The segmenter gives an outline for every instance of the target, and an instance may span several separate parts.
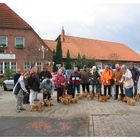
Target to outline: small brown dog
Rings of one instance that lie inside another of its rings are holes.
[[[84,96],[80,93],[78,94],[76,94],[76,96],[78,99],[82,99],[83,97]]]
[[[125,96],[123,93],[120,93],[118,96],[118,101],[123,101]]]
[[[84,97],[86,97],[90,94],[88,93],[83,93],[82,96]]]
[[[135,106],[135,100],[133,98],[129,98],[128,96],[127,100],[127,104],[130,105]]]
[[[68,105],[70,104],[70,102],[67,98],[59,97],[59,99],[63,104]]]
[[[72,98],[71,101],[72,104],[78,103],[78,97],[74,97],[76,98]]]
[[[108,96],[104,96],[103,94],[103,96],[99,95],[98,100],[101,102],[107,102],[108,98]]]
[[[49,106],[47,107],[53,106],[53,104],[50,100],[46,99],[43,100],[45,106]]]
[[[94,98],[94,94],[92,93],[90,94],[88,94],[87,99],[89,100],[93,100]]]
[[[139,93],[133,98],[138,102],[140,101],[140,93]]]
[[[31,107],[30,111],[36,110],[37,111],[43,111],[44,102],[40,102],[36,104],[32,104]]]

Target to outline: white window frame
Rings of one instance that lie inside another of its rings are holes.
[[[21,36],[16,36],[15,39],[15,48],[22,48],[20,49],[25,48],[25,37]],[[18,38],[23,38],[23,47],[17,47],[17,43],[16,45],[17,41],[16,43],[17,39]]]
[[[4,47],[0,44],[1,49],[2,48],[4,48],[8,47],[8,37],[4,35],[0,35],[0,37],[5,37],[6,39],[6,46]]]
[[[3,75],[5,72],[5,63],[6,63],[8,62],[0,62],[1,63],[2,63],[2,67],[3,71],[2,69],[3,73],[0,73],[0,75]],[[11,62],[10,62],[9,63],[9,69],[13,70],[11,69],[12,67],[11,63],[13,62]],[[17,68],[17,62],[15,62],[13,63],[16,63],[16,68],[14,72],[16,72]]]

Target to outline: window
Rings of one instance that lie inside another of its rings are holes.
[[[16,72],[16,68],[17,68],[16,62],[0,62],[0,75],[3,75],[5,71],[6,68],[10,69],[14,72]]]
[[[40,62],[25,62],[24,65],[24,71],[28,71],[32,68],[31,67],[35,66],[39,68],[37,69],[41,70],[42,66],[42,63]]]
[[[0,75],[4,74],[3,73],[3,62],[0,62]]]
[[[24,48],[25,44],[25,40],[24,37],[16,37],[15,40],[15,47],[18,48]]]
[[[11,62],[11,70],[14,72],[16,72],[16,62]]]
[[[6,36],[0,36],[0,47],[2,48],[6,48],[8,43],[8,40]]]
[[[10,62],[5,62],[4,66],[5,70],[7,67],[9,70],[10,66]]]

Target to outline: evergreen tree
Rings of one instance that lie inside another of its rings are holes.
[[[54,72],[57,71],[56,62],[56,53],[54,49],[53,50],[53,63],[54,61],[53,70]]]
[[[67,69],[71,69],[71,58],[69,50],[67,50],[67,54],[65,64],[65,68]]]
[[[61,64],[62,66],[62,51],[61,40],[60,35],[57,40],[56,53],[56,64]]]

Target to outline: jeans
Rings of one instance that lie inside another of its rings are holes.
[[[101,93],[100,88],[100,84],[96,84],[94,85],[93,83],[92,88],[92,93],[97,93]],[[95,91],[96,91],[97,92],[95,92]]]
[[[132,88],[128,88],[127,90],[125,87],[125,96],[132,97],[133,97],[133,86]]]
[[[137,95],[138,85],[136,82],[133,87],[134,91],[133,96],[135,97]]]
[[[22,93],[20,91],[20,93],[16,95],[17,103],[16,107],[18,111],[19,110],[23,107],[23,99],[24,97]]]
[[[75,97],[75,93],[77,89],[77,93],[80,93],[80,85],[78,86],[73,86],[72,89],[72,95],[73,99]]]

